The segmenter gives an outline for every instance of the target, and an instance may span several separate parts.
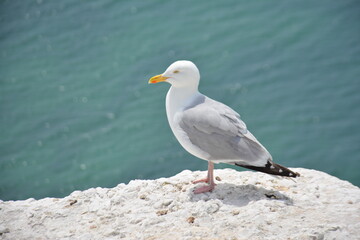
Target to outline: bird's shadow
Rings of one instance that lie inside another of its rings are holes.
[[[250,184],[244,185],[237,185],[226,183],[222,183],[217,185],[213,191],[211,192],[199,194],[194,194],[193,190],[200,186],[194,186],[189,192],[189,196],[190,200],[194,202],[201,201],[207,201],[213,199],[217,199],[228,205],[234,205],[240,207],[245,206],[251,202],[256,201],[262,200],[277,201],[281,201],[288,205],[293,205],[293,200],[286,195],[278,191],[274,190],[269,190],[262,187]]]

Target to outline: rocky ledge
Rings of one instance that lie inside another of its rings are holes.
[[[217,185],[214,192],[194,195],[192,191],[195,187],[190,181],[206,176],[206,172],[193,172],[186,170],[173,177],[153,180],[134,180],[127,184],[121,184],[113,188],[95,188],[84,191],[76,191],[64,198],[47,198],[39,200],[30,199],[22,201],[0,201],[0,239],[198,239],[360,239],[360,189],[348,182],[318,171],[298,168],[294,170],[300,173],[301,177],[294,180],[286,178],[277,178],[257,172],[239,172],[231,169],[215,170]]]

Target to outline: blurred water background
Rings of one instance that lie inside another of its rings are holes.
[[[71,191],[97,187],[110,187],[136,179],[151,179],[171,176],[185,169],[206,170],[207,164],[184,151],[173,136],[167,122],[165,111],[165,97],[169,84],[148,85],[147,81],[151,76],[162,73],[174,60],[185,59],[194,61],[199,67],[202,77],[200,91],[205,94],[230,106],[239,112],[251,131],[271,153],[275,161],[286,166],[310,168],[323,171],[360,186],[360,2],[355,0],[302,1],[112,1],[77,1],[73,0],[51,1],[0,1],[0,200],[67,196]],[[230,167],[219,164],[217,168]]]

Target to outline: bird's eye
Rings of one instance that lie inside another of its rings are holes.
[[[173,73],[180,73],[178,72],[180,71],[177,70],[173,71]]]

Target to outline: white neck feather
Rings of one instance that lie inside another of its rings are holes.
[[[199,94],[200,94],[197,89],[198,88],[176,88],[172,86],[169,90],[166,97],[166,109],[168,120],[172,119],[177,111],[180,109],[182,109],[191,103],[192,100]]]

